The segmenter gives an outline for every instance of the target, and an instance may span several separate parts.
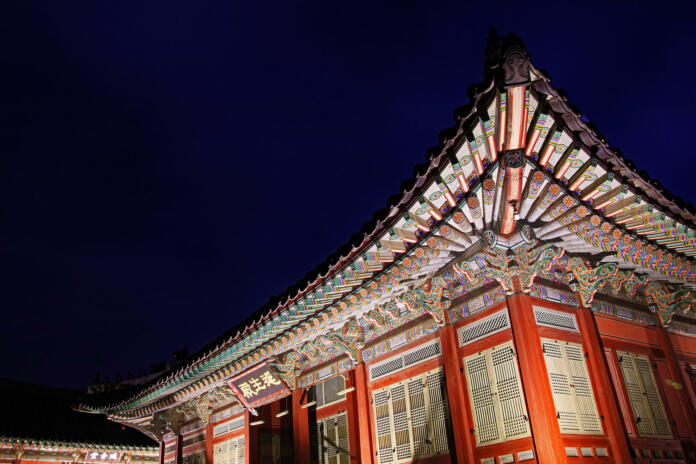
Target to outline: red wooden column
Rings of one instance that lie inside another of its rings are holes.
[[[521,294],[516,294],[507,298],[507,303],[522,382],[526,400],[537,457],[540,464],[551,464],[562,463],[567,461],[560,435],[551,389],[549,384],[542,350],[529,296]]]
[[[180,464],[183,462],[182,449],[183,440],[180,434],[179,435],[180,426],[178,426],[174,432],[176,436],[175,441],[176,445],[175,464]]]
[[[360,455],[360,450],[361,438],[357,415],[357,398],[356,390],[346,393],[346,411],[349,430],[350,460],[350,464],[358,464],[361,462]],[[348,388],[356,386],[355,375],[355,371],[351,370],[348,375],[346,386]]]
[[[256,452],[258,448],[257,439],[256,427],[253,427],[249,424],[257,418],[251,414],[247,408],[244,413],[245,422],[244,424],[245,446],[245,463],[248,464],[256,463],[258,459],[257,460]]]
[[[374,455],[373,448],[372,427],[371,427],[369,410],[370,406],[370,399],[368,389],[368,375],[365,363],[363,361],[354,368],[355,378],[355,388],[357,428],[359,435],[360,445],[359,454],[361,464],[372,464]]]
[[[681,383],[683,379],[675,353],[668,332],[663,327],[659,327],[656,332],[660,346],[664,353],[670,376],[672,381]],[[683,388],[679,389],[674,389],[674,394],[678,397],[681,411],[674,411],[675,414],[680,413],[684,418],[687,424],[689,431],[689,436],[692,442],[696,443],[696,419],[692,407],[691,407],[686,389]]]
[[[448,399],[451,416],[456,454],[456,463],[462,464],[475,462],[474,450],[475,444],[469,431],[473,428],[469,421],[466,409],[468,402],[465,396],[460,368],[461,364],[459,358],[457,337],[454,329],[450,324],[440,328],[440,337],[442,348]]]
[[[300,388],[292,391],[292,415],[293,427],[292,431],[294,456],[294,462],[301,463],[305,462],[310,464],[311,460],[310,439],[309,431],[308,408],[302,408],[302,401],[305,390]]]
[[[617,394],[614,390],[604,352],[600,342],[598,330],[593,312],[586,308],[580,308],[576,312],[588,357],[589,369],[595,373],[595,395],[604,414],[604,429],[610,440],[613,458],[617,462],[631,462],[631,456],[622,417],[618,407]]]
[[[164,439],[162,438],[160,438],[159,445],[159,464],[164,464],[164,450],[165,448],[164,443]]]
[[[206,424],[206,436],[205,455],[206,463],[210,464],[214,464],[214,458],[213,435],[213,426],[210,422],[210,418],[203,417],[202,419]]]

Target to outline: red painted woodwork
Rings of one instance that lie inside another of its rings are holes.
[[[588,355],[588,367],[592,376],[594,391],[600,413],[604,418],[603,426],[610,442],[611,454],[619,462],[630,462],[631,457],[621,414],[619,410],[616,392],[613,387],[600,339],[594,315],[589,309],[579,308],[576,312],[577,321],[584,340],[584,347]]]
[[[680,411],[673,411],[675,415],[680,414],[686,423],[689,436],[692,442],[696,443],[696,419],[694,415],[693,409],[689,402],[687,391],[683,388],[678,389],[671,386],[665,386],[664,382],[657,382],[664,386],[665,391],[669,387],[669,395],[673,395],[677,397],[680,408]],[[658,341],[665,355],[665,360],[670,378],[673,382],[680,382],[682,378],[669,334],[664,328],[657,328],[657,335]]]
[[[340,401],[315,410],[317,420],[320,420],[347,410],[347,406],[345,401]]]
[[[350,458],[350,464],[356,464],[360,463],[360,448],[362,439],[357,414],[357,387],[355,377],[355,371],[351,370],[348,374],[348,378],[346,382],[346,387],[356,387],[356,390],[353,391],[346,394],[346,401],[343,403],[346,409],[349,430]]]
[[[529,296],[520,294],[509,296],[507,302],[522,382],[524,392],[538,461],[543,464],[552,464],[566,462],[565,452],[562,444],[550,387],[548,381],[543,355],[535,321],[532,310],[531,300]]]
[[[599,333],[603,338],[612,338],[618,341],[624,341],[631,344],[641,344],[645,346],[659,347],[659,343],[656,332],[656,328],[635,322],[623,320],[601,314],[595,313],[595,318]]]
[[[373,435],[371,423],[370,406],[370,396],[368,390],[368,377],[365,363],[360,363],[354,368],[356,385],[356,405],[357,427],[360,438],[360,450],[359,454],[361,463],[366,464],[373,462]]]
[[[304,462],[308,463],[311,461],[310,446],[310,441],[308,415],[308,409],[301,407],[303,401],[304,389],[297,389],[292,392],[292,411],[293,428],[292,432],[293,436],[294,461],[300,463]]]
[[[245,410],[244,414],[245,418],[244,432],[245,434],[245,458],[247,464],[251,464],[257,462],[257,448],[256,443],[258,434],[255,427],[250,426],[251,421],[255,421],[255,417],[248,411],[250,410]],[[254,446],[251,445],[253,441]]]
[[[696,339],[693,337],[687,336],[672,332],[667,332],[667,336],[671,342],[673,352],[679,357],[691,358],[691,362],[696,362]]]
[[[473,428],[466,410],[468,405],[462,380],[461,365],[456,334],[452,325],[440,328],[440,336],[442,348],[442,357],[444,361],[444,367],[451,421],[454,432],[454,446],[457,464],[474,463],[474,455],[475,443],[471,434],[467,432]]]
[[[467,428],[462,433],[468,437],[467,442],[474,455],[472,462],[479,463],[482,459],[517,453],[528,450],[535,450],[532,437],[523,438],[476,447],[475,437],[472,431],[475,423],[468,396],[468,386],[465,374],[460,373],[463,394],[465,398],[465,416],[467,420]],[[458,349],[458,359],[461,364],[465,357],[513,340],[512,330],[505,330],[466,345]],[[456,330],[463,326],[471,324],[503,309],[507,309],[507,304],[503,303],[490,307],[454,326]],[[525,461],[531,463],[537,461]]]

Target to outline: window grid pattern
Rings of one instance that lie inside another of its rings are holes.
[[[337,394],[337,393],[345,389],[345,379],[341,374],[314,385],[315,395],[318,408],[341,401],[346,397]]]
[[[535,307],[533,308],[536,324],[540,326],[569,331],[578,333],[579,331],[575,315],[560,311],[551,310],[546,308]]]
[[[422,345],[397,356],[375,364],[370,367],[370,379],[374,380],[399,371],[433,358],[440,356],[441,352],[441,347],[438,339],[436,341]]]
[[[464,359],[467,386],[475,424],[474,432],[478,446],[502,442],[523,437],[530,436],[529,425],[515,353],[511,341],[469,356]]]
[[[215,445],[213,452],[214,464],[245,464],[245,436],[242,435],[235,438],[221,442]]]
[[[319,464],[350,464],[350,449],[347,418],[346,412],[342,412],[318,421],[317,422],[317,434],[318,460]]]
[[[494,334],[510,328],[509,316],[507,310],[503,310],[481,319],[471,324],[464,326],[458,330],[459,340],[460,346],[464,346]]]
[[[379,464],[392,463],[405,463],[432,456],[449,453],[448,425],[449,415],[443,369],[437,369],[388,386],[373,392],[373,404],[375,420],[375,429],[377,440],[377,460]]]
[[[660,396],[648,357],[627,352],[617,351],[619,362],[632,410],[635,418],[638,434],[643,437],[673,438],[662,401]]]
[[[213,436],[216,437],[224,434],[229,432],[237,430],[243,427],[245,422],[244,416],[240,416],[237,418],[233,419],[228,422],[219,425],[214,427],[213,432]]]
[[[542,339],[542,348],[550,384],[560,430],[564,434],[575,434],[598,435],[603,433],[582,347],[580,344],[557,340],[547,339]]]

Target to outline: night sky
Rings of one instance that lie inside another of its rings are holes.
[[[399,1],[383,7],[352,2],[192,2],[180,7],[171,2],[20,1],[0,3],[0,377],[82,389],[96,376],[146,369],[184,346],[194,352],[232,327],[325,260],[381,208],[436,141],[439,131],[452,125],[453,109],[468,102],[466,88],[482,79],[484,49],[489,27],[521,36],[538,67],[548,70],[554,81],[616,147],[675,194],[693,203],[693,109],[696,104],[694,11],[673,8],[669,1],[653,12],[630,3],[581,3],[585,8],[572,11],[559,2],[464,3],[416,2],[413,7]]]

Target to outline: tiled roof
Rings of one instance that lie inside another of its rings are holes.
[[[412,177],[403,181],[399,192],[388,199],[386,207],[375,212],[371,220],[363,224],[359,232],[352,235],[350,240],[302,279],[290,287],[280,296],[273,297],[241,324],[233,328],[191,357],[179,368],[169,372],[145,386],[136,394],[126,400],[103,397],[93,397],[85,401],[84,409],[105,412],[114,407],[114,401],[119,401],[119,410],[127,409],[130,403],[137,401],[141,405],[163,397],[177,390],[181,382],[200,378],[217,368],[210,367],[209,372],[206,363],[228,347],[248,337],[264,323],[338,273],[380,238],[424,191],[428,182],[438,174],[450,155],[459,146],[470,121],[477,119],[483,103],[495,92],[495,82],[501,82],[502,59],[508,47],[522,45],[514,34],[502,39],[492,33],[487,46],[484,81],[470,87],[468,93],[471,100],[468,104],[455,110],[453,127],[441,131],[438,145],[426,150],[426,163],[415,166]],[[536,78],[532,83],[533,89],[549,96],[544,103],[561,117],[564,123],[608,169],[632,187],[640,195],[688,227],[696,228],[696,208],[663,188],[659,182],[640,170],[618,150],[613,148],[592,123],[585,121],[577,108],[569,102],[563,91],[551,87],[548,74],[531,66]]]

